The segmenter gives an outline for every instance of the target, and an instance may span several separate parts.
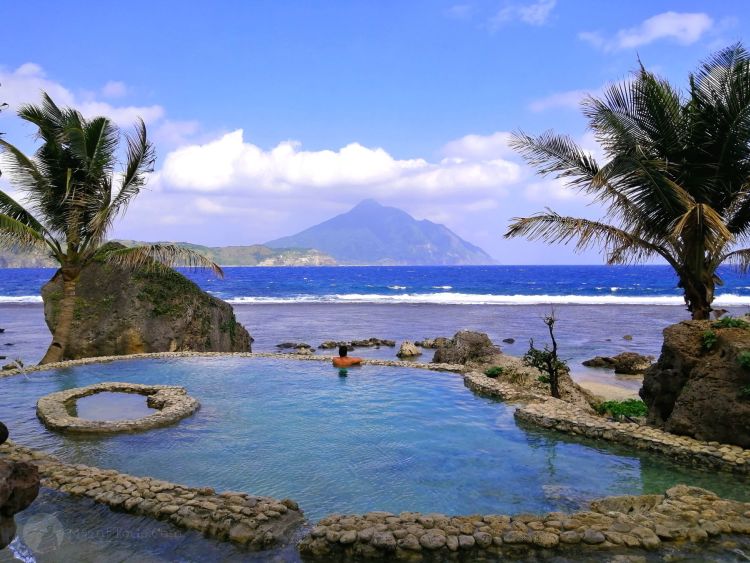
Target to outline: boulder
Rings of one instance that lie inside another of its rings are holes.
[[[133,271],[104,263],[94,262],[83,268],[77,286],[77,299],[69,342],[63,359],[155,352],[188,351],[246,352],[251,350],[252,338],[244,327],[237,322],[231,305],[201,290],[197,285],[176,271],[165,268]],[[54,331],[58,318],[61,298],[63,293],[62,277],[59,271],[42,289],[45,319],[50,331]]]
[[[378,347],[382,346],[391,347],[395,347],[396,344],[394,340],[382,339],[371,337],[372,338],[361,340],[352,340],[350,344],[354,347]]]
[[[284,342],[276,345],[276,348],[283,350],[298,350],[296,351],[305,350],[312,350],[312,346],[306,343],[288,342]]]
[[[647,356],[632,352],[624,352],[613,357],[597,356],[589,360],[582,362],[583,365],[589,367],[612,369],[618,374],[639,374],[643,373],[652,365],[654,358],[651,356]]]
[[[40,480],[38,470],[35,465],[24,462],[9,462],[0,460],[0,549],[6,547],[13,539],[16,529],[13,517],[19,512],[26,509],[34,500],[38,494],[40,486]]]
[[[510,337],[502,340],[503,343],[512,344],[516,343],[515,342],[515,339],[511,337]]]
[[[346,346],[348,351],[353,351],[354,347],[350,343],[342,341],[333,341],[329,340],[322,343],[318,347],[318,349],[337,349],[342,346]]]
[[[397,353],[397,357],[402,358],[409,358],[418,356],[422,354],[421,350],[413,343],[409,341],[404,341],[400,346],[399,350]]]
[[[750,330],[743,328],[716,328],[708,321],[686,321],[667,327],[664,331],[664,341],[659,360],[646,372],[640,394],[648,408],[647,422],[672,433],[690,436],[700,440],[713,441],[750,448],[750,397],[746,391],[750,386],[750,370],[743,368],[738,359],[750,349]],[[710,349],[704,344],[703,335],[710,330],[717,336]]]
[[[438,337],[430,340],[429,338],[419,341],[415,342],[415,345],[420,347],[424,349],[436,349],[446,344],[450,339],[443,337]]]
[[[453,338],[447,341],[441,346],[437,348],[433,358],[433,363],[467,364],[470,363],[485,363],[490,362],[492,358],[500,354],[500,349],[493,344],[487,334],[473,331],[460,331],[455,334]]]

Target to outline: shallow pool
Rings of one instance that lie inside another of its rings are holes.
[[[236,490],[296,500],[311,520],[335,512],[363,512],[371,510],[440,512],[449,514],[534,512],[577,508],[589,499],[606,495],[657,492],[679,482],[706,487],[726,496],[749,500],[747,483],[729,474],[709,474],[670,463],[665,458],[518,425],[514,419],[512,406],[476,396],[464,387],[461,376],[424,370],[369,366],[351,370],[345,379],[326,363],[249,358],[215,357],[119,361],[0,379],[0,419],[7,423],[16,442],[49,451],[70,462],[89,464],[191,485]],[[203,404],[199,412],[174,426],[135,434],[102,437],[58,435],[47,430],[35,419],[35,400],[48,393],[105,381],[182,385]]]
[[[101,392],[80,398],[68,408],[69,415],[88,420],[111,421],[130,420],[142,418],[158,412],[147,405],[147,396],[136,393],[116,392]]]

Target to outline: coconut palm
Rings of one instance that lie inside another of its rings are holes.
[[[562,216],[549,209],[529,217],[513,219],[505,237],[523,236],[552,243],[575,242],[577,251],[597,246],[605,253],[608,264],[637,263],[661,257],[674,269],[693,319],[708,319],[716,285],[723,283],[716,272],[721,263],[734,263],[744,272],[750,267],[750,248],[744,248],[750,234],[750,56],[740,43],[712,55],[690,77],[686,94],[641,66],[630,81],[608,87],[602,98],[588,97],[582,104],[584,114],[607,160],[601,164],[568,137],[548,132],[536,137],[517,132],[511,143],[538,172],[564,180],[567,186],[587,194],[607,210],[602,220]]]
[[[221,276],[221,268],[197,252],[169,244],[153,244],[124,248],[105,245],[107,233],[116,217],[122,213],[144,185],[155,161],[153,146],[148,140],[145,124],[139,119],[133,134],[125,134],[124,166],[119,169],[117,156],[121,138],[119,128],[106,117],[87,119],[74,109],[58,107],[47,94],[43,93],[41,105],[22,105],[17,115],[37,127],[41,144],[33,156],[28,156],[0,137],[0,149],[3,154],[3,171],[7,172],[11,184],[22,196],[23,205],[0,190],[0,247],[45,250],[59,265],[64,289],[58,322],[54,330],[53,339],[41,363],[48,363],[65,359],[74,313],[77,283],[82,269],[94,260],[133,269],[185,265],[211,268]]]

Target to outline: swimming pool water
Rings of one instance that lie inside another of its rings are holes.
[[[577,508],[588,500],[605,495],[659,492],[678,482],[702,486],[732,498],[750,499],[747,483],[730,474],[707,473],[670,463],[666,458],[561,435],[515,423],[513,406],[473,395],[458,375],[415,369],[369,366],[351,370],[344,379],[327,363],[234,357],[208,357],[117,361],[0,379],[0,415],[17,443],[44,449],[71,463],[83,463],[200,487],[208,486],[296,500],[312,521],[333,512],[363,512],[371,510],[440,512],[450,514],[537,512]],[[140,433],[101,437],[61,435],[46,430],[35,417],[35,400],[47,393],[104,381],[181,385],[203,405],[197,413],[170,427]]]

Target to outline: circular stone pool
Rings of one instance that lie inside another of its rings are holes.
[[[575,509],[592,498],[608,495],[659,492],[678,482],[709,488],[724,496],[748,500],[750,494],[734,475],[702,472],[674,464],[662,457],[519,425],[513,417],[514,406],[473,395],[458,375],[417,369],[371,366],[351,370],[345,379],[327,363],[229,357],[194,358],[135,360],[89,365],[0,379],[3,402],[0,415],[17,443],[54,453],[65,461],[93,465],[194,486],[208,486],[296,500],[312,521],[331,513],[364,512],[372,510],[438,512],[450,514],[538,512]],[[203,405],[195,414],[173,426],[143,433],[107,436],[59,435],[46,430],[35,417],[35,400],[51,392],[112,380],[126,382],[182,386]]]

